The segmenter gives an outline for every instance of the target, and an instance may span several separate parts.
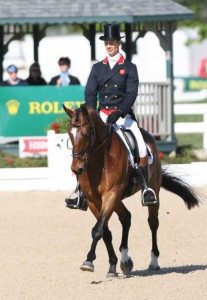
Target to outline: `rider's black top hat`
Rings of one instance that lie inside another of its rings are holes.
[[[121,38],[120,33],[120,28],[119,24],[105,24],[104,27],[104,35],[99,37],[99,39],[104,41],[109,40],[119,40],[124,37],[122,36]]]

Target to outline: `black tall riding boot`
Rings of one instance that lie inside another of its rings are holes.
[[[79,209],[85,211],[86,211],[88,207],[87,203],[86,198],[80,186],[79,181],[75,190],[69,197],[70,198],[65,199],[66,205],[66,207],[73,209]]]
[[[157,203],[157,199],[155,193],[152,189],[148,187],[148,177],[149,179],[148,172],[148,166],[139,166],[139,168],[141,180],[142,198],[141,196],[142,204],[143,206],[147,206],[152,204],[156,204]]]

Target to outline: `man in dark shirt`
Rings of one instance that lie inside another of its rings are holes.
[[[1,85],[4,86],[24,86],[28,85],[27,81],[22,79],[18,77],[17,72],[18,74],[18,68],[14,65],[10,65],[7,67],[7,71],[9,78],[7,80],[3,81]]]

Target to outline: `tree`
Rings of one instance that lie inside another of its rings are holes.
[[[178,3],[189,8],[190,9],[195,12],[195,18],[190,20],[182,21],[178,23],[178,27],[185,26],[185,27],[194,28],[196,29],[198,34],[198,38],[196,39],[192,39],[188,41],[188,45],[197,42],[201,42],[207,38],[207,1],[205,0],[176,0]]]

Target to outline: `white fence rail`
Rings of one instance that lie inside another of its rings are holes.
[[[202,133],[203,135],[203,149],[207,149],[207,104],[176,104],[174,107],[174,111],[175,115],[195,115],[195,114],[204,116],[203,117],[203,122],[178,122],[174,124],[175,135],[176,134],[197,133]]]

